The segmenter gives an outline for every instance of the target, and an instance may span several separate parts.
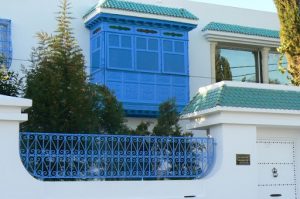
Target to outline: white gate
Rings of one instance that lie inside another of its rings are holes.
[[[282,199],[296,199],[296,187],[295,154],[295,146],[294,141],[261,139],[257,140],[258,166],[258,189],[259,199],[277,198]]]

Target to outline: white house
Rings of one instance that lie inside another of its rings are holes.
[[[277,67],[278,56],[276,49],[279,44],[279,25],[276,13],[267,12],[216,5],[184,0],[133,0],[129,2],[124,0],[90,0],[82,1],[70,0],[72,14],[75,18],[72,22],[75,35],[85,55],[87,69],[93,78],[92,82],[108,85],[115,93],[124,106],[130,126],[134,126],[142,120],[154,122],[158,112],[158,104],[169,98],[175,97],[180,112],[196,92],[198,88],[221,80],[246,81],[264,83],[275,82],[283,84],[287,83],[286,77],[278,72]],[[56,26],[55,14],[58,10],[59,1],[47,0],[42,1],[32,0],[22,1],[12,0],[1,3],[0,12],[0,50],[5,56],[10,67],[15,70],[20,70],[21,65],[30,65],[28,61],[32,48],[37,44],[36,33],[40,31],[53,32]],[[222,67],[229,68],[227,72],[222,72]]]
[[[170,97],[176,97],[178,107],[182,113],[181,118],[190,130],[201,130],[207,137],[143,137],[112,135],[100,135],[19,133],[19,123],[28,119],[21,111],[31,106],[30,100],[0,96],[0,198],[7,199],[29,198],[34,199],[96,198],[113,199],[183,199],[187,198],[204,199],[254,199],[278,198],[291,199],[299,198],[299,170],[300,88],[284,85],[272,85],[268,83],[287,84],[286,76],[279,73],[277,69],[278,55],[275,51],[279,44],[278,21],[276,13],[266,12],[180,0],[134,0],[130,1],[120,0],[88,0],[84,1],[72,0],[73,24],[75,35],[84,52],[88,71],[94,77],[93,82],[106,84],[115,92],[119,100],[123,102],[130,125],[133,126],[142,120],[154,121],[159,103]],[[0,11],[0,51],[12,69],[19,70],[22,64],[27,65],[31,50],[36,43],[35,34],[39,31],[53,32],[55,28],[55,13],[58,2],[51,0],[38,1],[34,0],[21,1],[11,0],[1,4]]]
[[[219,82],[219,83],[200,88],[196,95],[183,112],[182,119],[189,120],[189,128],[205,130],[210,138],[134,137],[102,135],[94,135],[19,133],[19,122],[27,120],[26,115],[21,113],[22,110],[31,106],[31,100],[0,96],[0,153],[1,157],[0,172],[0,197],[4,199],[39,198],[52,199],[81,198],[128,199],[132,198],[155,199],[183,199],[187,198],[204,199],[230,198],[235,199],[259,199],[274,198],[295,199],[299,197],[299,154],[300,105],[299,100],[300,88],[291,86],[233,82]],[[161,180],[164,175],[167,179]]]

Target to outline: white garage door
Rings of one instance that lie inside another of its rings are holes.
[[[257,140],[258,164],[258,189],[259,199],[267,199],[271,198],[286,199],[296,199],[296,183],[295,160],[295,148],[294,141],[278,140],[272,140],[263,139]]]

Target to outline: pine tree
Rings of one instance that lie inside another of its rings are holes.
[[[180,136],[181,134],[181,129],[178,123],[179,121],[179,116],[177,111],[176,104],[174,99],[172,99],[160,104],[159,109],[159,116],[157,121],[157,125],[154,127],[153,131],[154,135],[161,136]]]
[[[300,26],[300,17],[299,10],[300,0],[274,0],[277,10],[279,18],[280,24],[280,40],[281,44],[278,50],[282,55],[279,62],[280,68],[284,73],[286,69],[282,67],[283,57],[285,55],[287,59],[288,63],[287,71],[291,76],[291,80],[292,84],[299,86],[300,84]]]
[[[151,132],[149,130],[150,123],[148,122],[146,122],[142,121],[136,128],[135,132],[133,133],[136,135],[151,135]]]
[[[87,83],[87,77],[84,64],[84,57],[80,48],[76,42],[71,27],[71,18],[69,10],[70,6],[67,0],[63,0],[60,6],[60,11],[57,18],[58,26],[53,36],[43,32],[38,34],[39,43],[38,47],[33,50],[32,57],[33,64],[31,69],[27,70],[26,80],[25,97],[33,99],[33,104],[32,108],[28,109],[29,117],[29,121],[24,126],[24,130],[31,131],[54,132],[85,132],[95,130],[94,126],[95,114],[93,111],[93,101],[91,97],[91,90]]]
[[[97,131],[99,132],[111,134],[125,134],[130,133],[128,127],[127,129],[124,123],[124,112],[122,104],[118,102],[116,96],[104,85],[101,86],[97,85],[91,85],[94,105],[93,105],[96,116],[97,117],[95,126],[97,126]]]

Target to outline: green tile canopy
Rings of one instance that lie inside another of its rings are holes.
[[[198,18],[187,10],[183,8],[174,8],[162,6],[153,5],[149,4],[139,3],[129,1],[117,0],[105,0],[104,2],[96,5],[87,12],[84,16],[85,17],[87,16],[94,11],[97,7],[103,8],[121,10],[135,12],[149,14],[165,16],[194,20],[198,20]]]
[[[202,29],[203,32],[208,31],[214,31],[223,32],[240,34],[254,36],[266,37],[270,38],[279,39],[279,31],[275,30],[266,29],[253,27],[243,26],[231,24],[220,23],[214,22],[212,22],[208,24]]]
[[[219,86],[198,93],[190,102],[184,109],[181,114],[183,118],[188,115],[207,110],[217,107],[224,107],[247,108],[277,110],[293,110],[300,111],[300,89],[285,89],[292,86],[279,86],[269,85],[274,87],[269,89],[266,87],[260,87],[252,86],[254,87],[244,86],[246,87],[238,86],[234,86],[234,83],[228,84],[224,83]],[[243,83],[238,83],[241,85]],[[250,83],[254,85],[256,84]]]

